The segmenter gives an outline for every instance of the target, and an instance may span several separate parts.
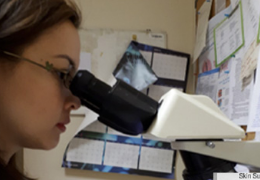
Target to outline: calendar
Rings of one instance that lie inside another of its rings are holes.
[[[160,100],[161,96],[168,92],[170,89],[174,88],[184,92],[186,91],[187,80],[187,76],[189,65],[190,55],[184,53],[178,52],[163,48],[153,46],[132,41],[129,45],[125,53],[118,64],[113,73],[115,77],[122,80],[129,84],[133,87],[147,94],[156,101]],[[139,86],[149,85],[150,86],[145,86],[146,90],[145,90]],[[142,68],[138,66],[140,63],[144,64]],[[156,80],[154,80],[154,73],[156,76]],[[139,87],[140,89],[136,88]]]
[[[98,121],[95,121],[77,134],[69,144],[65,153],[62,166],[66,168],[72,168],[90,170],[102,172],[108,172],[128,174],[134,174],[174,179],[175,161],[175,151],[171,149],[170,143],[162,139],[154,138],[147,135],[129,136],[116,131],[104,125]]]
[[[185,53],[175,51],[163,48],[143,44],[136,42],[132,42],[133,45],[137,47],[147,62],[158,77],[158,80],[147,89],[143,92],[145,93],[155,100],[159,101],[161,97],[171,89],[174,88],[182,92],[186,92],[187,79],[188,69],[189,69],[190,55]]]

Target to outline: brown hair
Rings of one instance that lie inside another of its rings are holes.
[[[76,28],[78,28],[81,22],[81,14],[75,3],[69,0],[0,0],[0,50],[10,51],[14,53],[20,54],[25,46],[36,40],[39,35],[47,29],[65,20],[69,20],[73,23]]]
[[[76,28],[80,27],[81,18],[81,14],[78,8],[72,1],[68,0],[0,0],[0,51],[9,51],[17,54],[21,54],[24,48],[35,40],[47,29],[55,25],[64,21],[69,20],[73,23]],[[10,161],[7,165],[0,159],[0,180],[30,180],[26,177],[21,173],[20,173],[12,162],[14,162],[14,157],[12,157]],[[9,62],[13,62],[17,63],[19,60],[8,61],[8,58],[4,54],[0,52],[0,63],[5,61]]]

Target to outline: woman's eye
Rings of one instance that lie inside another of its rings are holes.
[[[64,79],[66,75],[66,73],[57,71],[58,72],[56,72],[60,79],[63,80],[64,80]]]

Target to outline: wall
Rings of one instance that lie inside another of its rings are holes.
[[[153,31],[163,31],[167,32],[168,38],[168,48],[171,49],[191,54],[193,52],[195,27],[195,17],[194,0],[122,0],[77,0],[83,12],[83,28],[107,28],[121,30],[143,30],[150,29]],[[61,163],[64,151],[69,141],[73,136],[74,133],[84,117],[72,117],[72,122],[69,126],[67,132],[61,136],[60,144],[53,150],[45,152],[25,149],[24,152],[24,167],[26,172],[33,177],[37,178],[40,180],[109,180],[129,180],[134,178],[137,180],[155,180],[159,178],[139,176],[134,176],[115,174],[99,173],[95,172],[61,168]],[[183,168],[183,164],[178,156],[177,169],[177,179],[182,180],[181,173]],[[189,79],[189,92],[193,92],[193,74],[191,71]]]

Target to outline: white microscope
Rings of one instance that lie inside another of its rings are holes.
[[[95,78],[92,74],[87,71],[79,71],[71,82],[70,89],[74,95],[80,98],[82,104],[88,108],[99,114],[99,121],[117,130],[126,134],[135,135],[143,133],[147,133],[160,138],[164,138],[171,141],[171,147],[175,150],[179,150],[186,168],[183,173],[184,180],[212,180],[214,172],[235,172],[234,168],[237,163],[248,165],[253,167],[260,168],[260,142],[242,141],[240,140],[246,136],[244,130],[228,119],[211,99],[205,96],[199,95],[189,95],[173,89],[167,93],[157,102],[120,80],[112,87]]]

